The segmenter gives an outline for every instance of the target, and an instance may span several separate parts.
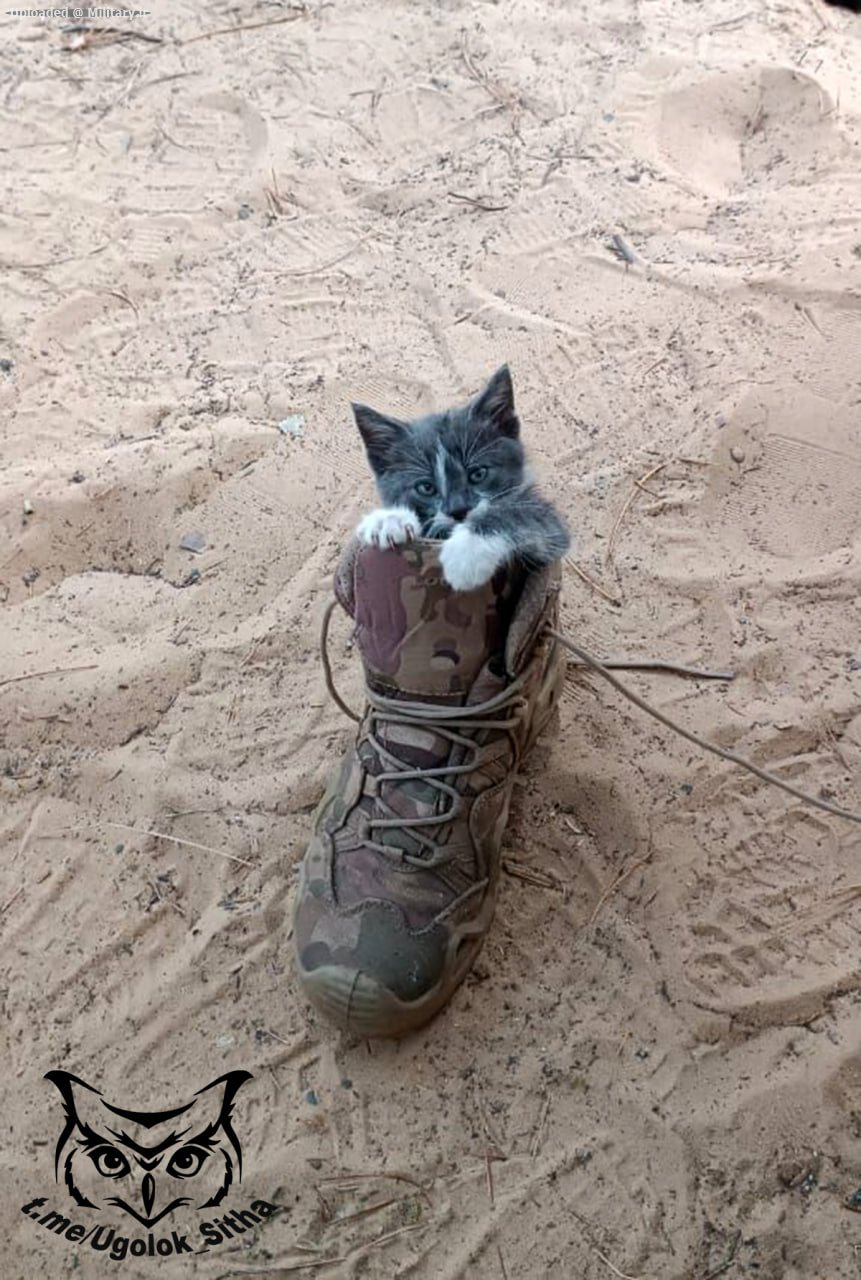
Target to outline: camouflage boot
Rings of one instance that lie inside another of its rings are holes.
[[[399,1036],[426,1023],[449,999],[475,961],[492,922],[500,873],[500,852],[515,775],[554,709],[564,677],[564,661],[555,641],[542,633],[557,620],[560,565],[531,574],[500,572],[490,584],[457,594],[441,579],[438,558],[441,542],[418,541],[386,552],[354,542],[347,548],[335,577],[336,597],[356,622],[355,639],[364,661],[368,703],[354,743],[329,785],[316,815],[314,834],[301,868],[294,917],[294,941],[300,985],[311,1002],[336,1023],[363,1037]]]

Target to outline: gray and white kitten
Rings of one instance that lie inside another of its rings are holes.
[[[454,590],[468,590],[486,583],[502,565],[515,560],[528,568],[540,568],[560,558],[570,546],[569,532],[553,506],[538,494],[525,462],[509,369],[506,364],[494,374],[483,391],[465,406],[407,422],[391,418],[359,403],[352,408],[384,506],[364,516],[356,532],[362,542],[383,547],[405,543],[419,536],[446,540],[439,557],[444,578]]]

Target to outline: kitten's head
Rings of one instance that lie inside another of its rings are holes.
[[[509,369],[506,364],[494,374],[484,389],[465,406],[406,422],[391,418],[359,403],[352,406],[380,495],[387,506],[409,506],[419,516],[425,536],[443,538],[477,507],[519,487],[525,480],[525,467]]]

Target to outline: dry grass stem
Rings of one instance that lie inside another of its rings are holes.
[[[613,595],[587,573],[584,569],[571,559],[566,557],[565,563],[590,587],[610,603],[615,606],[621,606],[622,602],[618,597]]]
[[[361,1182],[369,1180],[393,1180],[403,1182],[416,1188],[430,1204],[430,1199],[427,1186],[413,1176],[399,1172],[361,1172],[333,1175],[318,1180],[318,1186],[327,1186],[334,1190],[342,1190],[347,1191],[355,1189]]]
[[[589,927],[593,926],[603,906],[612,894],[639,868],[647,864],[651,858],[651,854],[646,857],[637,860],[628,868],[619,873],[607,888],[601,894],[592,913],[588,922]]]
[[[180,838],[164,833],[149,829],[143,829],[116,822],[106,822],[107,826],[129,832],[167,841],[176,845],[194,848],[214,854],[222,858],[247,867],[253,867],[253,863],[236,855],[201,843]]]
[[[507,204],[492,204],[488,203],[482,199],[449,191],[448,198],[465,203],[474,208],[484,211],[503,211],[509,207]]]
[[[489,1150],[485,1154],[485,1160],[486,1176],[489,1198],[491,1209],[495,1208],[495,1203],[494,1188],[492,1170],[492,1156]]]
[[[0,680],[0,687],[7,685],[32,679],[61,674],[98,669],[98,664],[88,664],[80,666],[48,669],[6,678]]]
[[[253,23],[239,25],[217,29],[194,36],[180,42],[181,46],[225,35],[230,35],[291,23],[309,15],[308,5],[302,4],[293,10],[286,16]]]
[[[503,868],[511,877],[539,887],[553,890],[559,892],[563,892],[565,887],[559,879],[550,873],[533,868],[526,864],[518,862],[512,859],[503,859]]]
[[[409,1197],[395,1196],[344,1215],[332,1215],[331,1226],[339,1226],[371,1214],[395,1204],[401,1203]]]
[[[313,267],[293,270],[286,270],[280,274],[297,278],[315,275],[327,270],[343,261],[349,257],[371,238],[372,233],[370,232],[363,236],[347,249],[333,258]]]
[[[611,657],[600,661],[602,666],[609,670],[618,669],[652,671],[661,671],[696,678],[730,682],[735,678],[735,673],[716,671],[658,659],[631,659],[619,657]],[[588,668],[590,664],[577,658],[568,660],[568,668]]]
[[[608,567],[611,563],[617,538],[624,518],[640,490],[639,486],[644,485],[668,465],[668,460],[656,465],[635,481],[616,519],[609,539],[605,562]]]
[[[550,1109],[550,1099],[546,1096],[544,1096],[538,1118],[530,1141],[529,1152],[530,1158],[534,1160],[537,1156],[542,1144],[544,1134]]]
[[[21,885],[12,895],[0,908],[0,915],[3,915],[13,904],[23,892],[25,886]]]

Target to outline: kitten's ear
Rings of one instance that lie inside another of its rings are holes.
[[[476,420],[489,423],[501,433],[515,439],[519,436],[520,425],[515,411],[513,387],[509,368],[507,364],[500,367],[492,376],[483,391],[476,397],[471,406],[471,417]]]
[[[355,420],[364,442],[368,459],[373,470],[378,474],[386,470],[393,445],[407,427],[405,423],[377,412],[366,405],[353,403],[352,408]]]

